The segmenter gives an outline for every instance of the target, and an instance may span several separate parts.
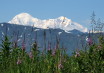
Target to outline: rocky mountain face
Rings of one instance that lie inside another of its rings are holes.
[[[29,51],[31,46],[33,42],[37,41],[38,45],[42,51],[44,48],[44,31],[46,34],[46,44],[47,50],[50,42],[51,44],[51,48],[55,48],[57,42],[57,38],[58,40],[61,48],[63,47],[67,49],[69,51],[67,51],[70,55],[75,49],[79,48],[77,49],[81,49],[84,47],[82,46],[86,44],[86,36],[89,34],[81,32],[77,30],[73,30],[69,32],[67,32],[63,30],[58,28],[57,29],[53,28],[55,29],[51,28],[47,29],[38,28],[30,26],[19,25],[7,23],[0,23],[0,38],[3,39],[5,34],[7,34],[9,37],[11,41],[16,41],[18,42],[18,46],[21,46],[23,41],[25,40],[26,47],[27,51]],[[1,40],[0,42],[1,44]]]

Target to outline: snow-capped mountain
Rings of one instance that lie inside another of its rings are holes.
[[[87,28],[82,26],[83,25],[77,24],[79,23],[74,22],[70,19],[67,18],[63,16],[53,19],[43,20],[41,20],[37,18],[32,17],[30,14],[26,13],[22,13],[17,15],[10,21],[9,22],[9,23],[14,24],[24,25],[29,26],[33,26],[39,28],[46,29],[51,28],[55,29],[58,28],[62,29],[66,31],[70,31],[75,29],[80,31],[83,32],[87,32]]]
[[[26,25],[30,25],[30,26],[35,24],[35,22],[39,22],[39,19],[35,18],[30,15],[26,13],[22,13],[18,15],[17,15],[10,21],[9,22],[9,23],[14,24]]]

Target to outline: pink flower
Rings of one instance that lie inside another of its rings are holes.
[[[60,69],[64,68],[63,67],[63,66],[60,62],[58,65],[59,70]]]
[[[55,49],[52,53],[52,56],[54,56],[56,52]]]
[[[49,46],[48,49],[49,52],[51,50]]]
[[[32,60],[33,57],[33,54],[34,53],[30,52],[29,55],[29,56]]]
[[[87,38],[86,40],[89,45],[92,45],[93,43],[92,39],[91,38]]]
[[[56,45],[54,49],[55,49],[56,51],[57,47]]]
[[[100,49],[103,47],[100,45],[97,47]]]
[[[22,50],[25,50],[26,46],[25,48],[25,44],[26,43],[22,42]]]
[[[56,53],[56,45],[52,53],[52,55],[53,57]]]
[[[17,65],[21,64],[22,62],[19,58],[17,61]]]
[[[51,49],[50,47],[51,47],[50,43],[48,43],[48,51],[52,50]]]
[[[77,51],[75,57],[79,57],[80,55],[79,51],[78,53]]]
[[[99,52],[102,48],[102,46],[100,45],[99,46],[98,44],[97,49]]]

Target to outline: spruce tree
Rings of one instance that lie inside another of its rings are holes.
[[[3,56],[7,58],[9,57],[11,48],[10,45],[11,47],[11,42],[9,40],[8,36],[4,36],[4,40],[2,40],[1,48],[3,53]]]

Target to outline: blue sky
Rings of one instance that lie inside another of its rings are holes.
[[[72,20],[81,24],[84,26],[88,26],[89,24],[90,17],[93,11],[94,11],[97,16],[97,18],[101,18],[103,21],[104,17],[104,0],[0,0],[0,22],[7,22],[11,20],[14,16],[23,12],[29,13],[30,14],[34,17],[41,19],[43,19],[56,18],[60,16],[64,16],[70,19],[72,19]]]

